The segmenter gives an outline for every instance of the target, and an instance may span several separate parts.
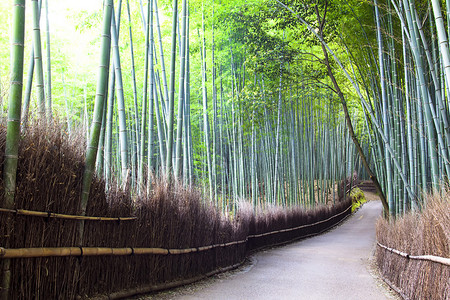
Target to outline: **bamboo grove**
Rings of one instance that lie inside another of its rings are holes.
[[[438,192],[448,183],[449,169],[449,147],[450,139],[448,123],[449,115],[449,75],[447,66],[449,66],[448,30],[445,25],[440,1],[392,1],[374,3],[374,12],[377,46],[377,52],[373,51],[367,58],[371,63],[370,75],[365,87],[369,101],[364,104],[368,124],[371,124],[372,151],[378,176],[382,179],[383,188],[389,200],[389,211],[391,215],[403,214],[411,209],[416,210],[423,206],[422,196],[424,192]]]
[[[64,133],[70,138],[82,134],[86,149],[80,200],[72,209],[84,216],[91,205],[90,193],[98,178],[104,179],[105,189],[116,192],[118,187],[136,202],[153,194],[164,178],[173,190],[200,191],[204,202],[211,203],[231,220],[239,218],[240,203],[250,202],[255,214],[276,206],[286,209],[329,205],[344,199],[355,177],[372,179],[377,186],[387,216],[401,215],[424,206],[423,192],[438,192],[448,183],[450,146],[449,108],[450,88],[450,52],[448,44],[450,4],[435,0],[337,1],[240,1],[159,0],[103,0],[104,6],[78,24],[83,28],[95,28],[98,38],[94,44],[99,50],[97,60],[97,80],[83,74],[81,82],[69,64],[60,63],[65,59],[61,41],[51,39],[51,0],[15,0],[12,8],[11,58],[6,141],[3,176],[5,196],[1,208],[6,212],[14,211],[19,142],[35,124],[52,127],[62,120]],[[11,285],[11,261],[6,258],[3,262],[2,285],[6,296]],[[83,220],[76,225],[76,246],[84,246],[89,235]],[[0,95],[3,101],[5,88],[0,80]],[[24,59],[29,53],[29,60],[24,74]],[[26,18],[25,5],[30,12],[30,20]]]
[[[342,40],[345,33],[337,33],[345,50],[346,55],[342,55],[342,50],[331,46],[322,34],[322,30],[315,30],[306,20],[304,15],[277,1],[294,15],[326,49],[339,71],[346,79],[359,99],[364,115],[363,126],[367,128],[370,151],[367,152],[371,159],[372,164],[368,171],[373,168],[375,176],[371,176],[372,180],[378,178],[388,205],[389,215],[402,215],[411,210],[417,210],[426,205],[422,196],[426,193],[440,193],[448,183],[449,167],[449,80],[448,66],[450,65],[448,39],[449,30],[448,21],[450,4],[437,1],[375,1],[370,4],[373,15],[373,22],[362,23],[363,15],[357,13],[350,3],[346,1],[347,11],[357,18],[357,30],[352,32],[363,46],[363,51],[355,50],[355,46]],[[325,24],[326,5],[321,15],[316,8],[316,16],[322,16]],[[349,59],[351,63],[342,63]]]
[[[438,1],[414,3],[408,0],[364,3],[371,10],[373,20],[359,26],[357,33],[367,45],[357,53],[343,42],[339,43],[314,30],[314,21],[301,19],[310,7],[299,2],[271,3],[258,7],[256,2],[243,5],[266,9],[276,7],[275,19],[289,15],[296,27],[310,29],[309,35],[325,48],[336,65],[334,69],[342,78],[338,84],[354,89],[344,95],[360,99],[359,106],[350,117],[357,129],[355,137],[348,133],[336,94],[325,84],[307,85],[308,63],[293,51],[286,40],[297,32],[287,25],[277,25],[279,46],[272,48],[272,64],[262,64],[245,42],[250,38],[237,26],[224,24],[222,3],[175,1],[171,4],[152,1],[105,1],[102,11],[101,56],[97,81],[95,93],[88,89],[87,79],[84,87],[69,85],[71,74],[52,74],[48,1],[32,1],[29,8],[32,12],[32,44],[24,45],[30,55],[25,82],[23,108],[20,100],[9,104],[10,121],[17,122],[21,110],[22,132],[26,132],[28,119],[37,117],[51,126],[55,102],[59,100],[66,111],[55,113],[65,119],[67,135],[84,127],[87,143],[83,207],[87,205],[91,176],[105,177],[107,186],[114,184],[130,189],[132,194],[152,193],[152,181],[162,176],[186,186],[202,188],[204,196],[228,213],[236,209],[238,201],[247,200],[257,207],[268,205],[305,206],[334,202],[342,192],[338,182],[356,172],[363,177],[371,173],[362,167],[358,153],[368,160],[389,203],[389,214],[396,215],[420,207],[422,191],[438,190],[446,181],[450,171],[448,114],[449,56],[445,12]],[[315,6],[318,19],[326,23],[327,1]],[[83,99],[71,99],[70,90],[83,90]],[[10,98],[22,99],[13,89],[17,80],[12,79]],[[356,150],[351,138],[360,140],[364,154]],[[12,68],[23,66],[23,60],[13,57]],[[337,45],[345,45],[345,50],[336,50]],[[87,101],[95,95],[94,105]],[[41,40],[45,30],[45,48]],[[359,13],[352,10],[356,20]]]
[[[101,41],[101,52],[94,108],[90,115],[84,86],[84,108],[74,113],[67,90],[67,73],[54,75],[62,78],[64,93],[53,98],[64,99],[67,134],[73,134],[77,127],[85,127],[87,142],[86,166],[83,184],[82,214],[86,208],[90,184],[95,173],[106,179],[107,185],[118,184],[123,187],[130,187],[134,194],[151,193],[153,179],[164,175],[184,185],[203,189],[204,198],[215,203],[228,213],[235,210],[238,202],[245,199],[252,202],[255,208],[270,205],[292,206],[299,205],[307,207],[322,203],[334,203],[342,189],[337,183],[359,168],[354,148],[330,93],[305,87],[302,82],[289,77],[290,62],[283,59],[283,48],[279,51],[280,59],[276,62],[278,71],[275,75],[255,70],[245,52],[245,45],[231,32],[221,35],[221,41],[214,40],[218,25],[214,22],[214,2],[211,16],[205,16],[203,6],[195,5],[196,13],[202,15],[196,32],[190,28],[190,10],[188,1],[174,2],[171,8],[172,18],[171,43],[164,42],[160,19],[167,17],[167,11],[161,11],[156,0],[147,2],[109,1],[104,2]],[[24,106],[22,110],[22,130],[26,131],[33,95],[37,102],[37,113],[40,119],[51,123],[52,115],[52,87],[48,10],[46,1],[33,1],[31,7],[33,14],[33,41],[26,83]],[[136,61],[133,36],[144,36],[144,61]],[[43,60],[43,48],[41,40],[40,20],[45,14],[47,30],[46,41],[47,59]],[[138,17],[140,25],[135,28],[133,17]],[[125,43],[129,51],[123,51],[120,43]],[[129,70],[131,74],[124,74],[124,69]],[[36,88],[31,90],[33,80]]]

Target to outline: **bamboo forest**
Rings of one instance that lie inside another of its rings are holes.
[[[67,0],[8,0],[0,2],[0,299],[130,299],[216,299],[450,299],[450,47],[450,1],[438,0]]]

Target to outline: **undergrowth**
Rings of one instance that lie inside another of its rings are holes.
[[[350,195],[351,199],[352,197],[352,213],[354,212],[366,202],[367,202],[364,193],[360,188],[356,187],[355,187],[351,190]]]

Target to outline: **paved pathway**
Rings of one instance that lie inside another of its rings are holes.
[[[202,283],[156,295],[150,298],[175,299],[307,299],[344,299],[359,299],[363,300],[396,299],[374,274],[372,260],[375,238],[375,224],[382,208],[380,201],[369,201],[360,210],[341,225],[325,234],[294,243],[289,245],[268,250],[255,254],[252,258],[252,265],[230,274],[217,277]]]

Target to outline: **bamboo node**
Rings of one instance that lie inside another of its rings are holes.
[[[8,118],[7,121],[10,122],[20,122],[21,121],[20,118]]]

